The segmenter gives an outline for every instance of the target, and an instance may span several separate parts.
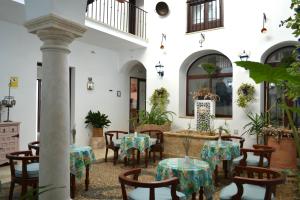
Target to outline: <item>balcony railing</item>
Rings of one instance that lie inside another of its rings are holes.
[[[143,39],[146,39],[146,16],[147,12],[140,8],[126,1],[123,4],[115,0],[95,0],[93,3],[89,4],[87,10],[86,17],[93,20],[110,26],[121,31],[133,34]]]

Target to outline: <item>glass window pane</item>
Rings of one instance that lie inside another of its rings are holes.
[[[204,21],[204,4],[199,4],[197,5],[196,5],[192,7],[193,11],[192,10],[193,16],[193,24],[197,24],[205,22]]]
[[[212,85],[213,93],[217,94],[220,98],[220,100],[216,102],[216,115],[219,116],[231,116],[232,114],[232,77],[224,77],[220,78],[216,78],[212,80]]]
[[[192,93],[196,91],[201,88],[210,88],[209,81],[209,77],[207,72],[203,69],[202,64],[207,63],[213,64],[217,69],[213,76],[220,76],[216,78],[212,78],[212,83],[211,88],[212,92],[218,94],[220,97],[220,101],[216,103],[216,115],[221,117],[222,116],[232,116],[232,65],[230,60],[226,57],[222,55],[216,54],[211,54],[213,55],[208,55],[201,57],[195,62],[192,65],[188,71],[187,75],[190,77],[196,78],[198,79],[189,79],[187,95],[188,96],[187,109],[187,114],[192,115],[194,114],[194,103],[192,97]]]
[[[206,63],[210,63],[216,66],[217,68],[217,73],[232,73],[232,66],[231,61],[226,57],[221,55],[217,55],[213,54],[215,55],[209,55],[202,57],[195,62],[193,63],[188,72],[188,75],[207,75],[207,73],[201,66],[201,64]]]

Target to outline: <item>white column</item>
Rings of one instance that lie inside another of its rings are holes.
[[[46,16],[31,20],[25,24],[30,32],[36,34],[43,42],[41,49],[43,55],[42,78],[42,93],[41,116],[40,153],[40,163],[39,186],[51,185],[53,187],[63,187],[57,189],[48,191],[40,195],[40,199],[50,200],[63,200],[70,199],[70,184],[69,151],[69,136],[70,132],[69,123],[70,119],[69,104],[69,74],[68,55],[70,51],[68,46],[75,38],[80,37],[86,30],[83,26],[51,14]]]

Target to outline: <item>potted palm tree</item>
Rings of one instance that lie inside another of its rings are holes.
[[[100,111],[94,112],[93,112],[90,110],[85,118],[86,127],[90,127],[89,126],[93,128],[93,137],[102,137],[103,135],[103,128],[109,127],[109,126],[111,122],[108,118],[109,117],[105,114],[100,113]]]

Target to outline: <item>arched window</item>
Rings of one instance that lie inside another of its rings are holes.
[[[190,116],[194,116],[194,107],[193,92],[194,92],[201,88],[209,88],[212,92],[218,94],[221,100],[216,102],[216,117],[232,117],[232,64],[230,60],[225,56],[221,54],[210,54],[199,58],[193,63],[192,63],[187,72],[187,84],[186,103],[186,115]],[[202,66],[202,65],[207,63],[211,64],[216,67],[216,71],[211,76],[206,72]]]
[[[264,101],[265,112],[269,110],[269,119],[270,123],[281,126],[287,126],[288,123],[287,118],[280,107],[281,100],[282,96],[282,91],[281,89],[276,87],[275,84],[271,83],[265,83],[264,86],[264,92],[265,96]],[[265,63],[275,67],[281,64],[282,62],[287,63],[291,62],[291,58],[292,54],[296,47],[294,46],[288,46],[277,49],[268,55],[265,61]],[[299,100],[294,102],[288,99],[286,99],[290,105],[294,105],[298,107],[299,107]],[[300,120],[298,115],[294,115],[294,119],[296,123],[295,123],[299,128],[300,122]]]

